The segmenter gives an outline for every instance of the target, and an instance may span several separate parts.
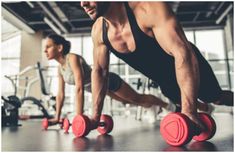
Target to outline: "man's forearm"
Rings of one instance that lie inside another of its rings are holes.
[[[92,86],[93,104],[93,118],[99,120],[99,118],[101,114],[103,106],[103,104],[107,89],[107,84],[108,72],[103,70],[92,70]]]
[[[178,83],[180,88],[181,94],[181,100],[182,108],[182,112],[192,113],[196,113],[197,112],[197,108],[196,104],[197,100],[200,77],[198,63],[196,58],[194,55],[190,55],[183,59],[184,60],[180,59],[178,62],[176,58],[176,74]]]

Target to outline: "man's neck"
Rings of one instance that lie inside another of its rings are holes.
[[[103,17],[111,24],[116,27],[117,26],[121,26],[125,25],[127,21],[127,17],[125,8],[124,3],[120,2],[114,2],[112,3],[111,3],[109,8],[108,10]]]

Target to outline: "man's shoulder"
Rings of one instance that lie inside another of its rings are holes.
[[[135,15],[135,16],[139,22],[144,27],[151,28],[155,26],[156,25],[163,23],[168,19],[169,19],[174,16],[173,11],[172,13],[171,9],[167,3],[158,1],[159,2],[139,2],[135,4],[135,2],[129,2],[129,5],[133,11]]]
[[[92,27],[91,35],[94,43],[96,44],[99,43],[97,44],[103,43],[102,36],[102,30],[103,32],[102,28],[103,22],[103,17],[99,17],[95,22]]]
[[[157,1],[153,2],[149,1],[141,1],[139,2],[128,2],[129,5],[133,11],[137,10],[138,11],[142,11],[147,12],[152,8],[156,9],[156,10],[160,9],[165,5],[167,4],[165,2]]]
[[[96,36],[100,34],[102,30],[102,22],[103,24],[102,20],[103,22],[103,17],[99,17],[95,22],[92,27],[92,36]]]

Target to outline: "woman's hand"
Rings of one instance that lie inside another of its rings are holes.
[[[59,122],[59,118],[51,118],[53,119],[49,119],[48,122],[52,125],[58,124]]]

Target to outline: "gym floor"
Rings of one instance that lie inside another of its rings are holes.
[[[99,135],[97,131],[91,131],[86,138],[75,138],[70,129],[69,134],[65,134],[58,126],[49,127],[47,131],[42,130],[41,125],[41,120],[35,120],[19,121],[22,126],[16,127],[2,127],[2,151],[233,151],[234,149],[233,119],[233,115],[226,113],[217,113],[213,115],[217,125],[217,131],[214,137],[208,141],[204,142],[196,142],[192,140],[190,143],[183,147],[172,147],[166,144],[160,135],[159,128],[159,122],[151,124],[142,121],[137,121],[133,118],[129,117],[127,118],[119,116],[113,116],[114,124],[114,128],[110,135],[104,135],[106,136]]]

